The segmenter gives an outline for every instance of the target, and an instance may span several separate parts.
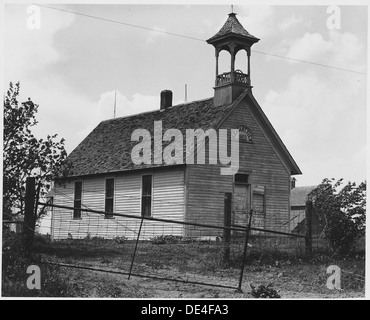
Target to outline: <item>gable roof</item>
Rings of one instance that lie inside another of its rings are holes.
[[[247,90],[247,95],[251,102],[254,107],[256,116],[261,122],[263,126],[267,130],[267,134],[272,138],[272,141],[279,151],[279,154],[281,154],[288,165],[291,169],[291,175],[302,174],[300,169],[293,158],[283,142],[269,120],[256,100],[252,94],[251,90]]]
[[[296,187],[291,190],[290,201],[290,203],[291,207],[298,206],[305,206],[306,200],[307,197],[310,192],[314,190],[317,186],[303,186],[301,187]]]
[[[185,137],[185,129],[202,129],[205,131],[211,128],[218,129],[222,123],[243,99],[248,96],[253,97],[250,88],[247,88],[233,103],[215,107],[213,98],[201,100],[169,107],[163,110],[157,110],[119,118],[102,121],[71,153],[68,157],[68,159],[72,166],[71,172],[69,176],[72,177],[128,171],[149,168],[168,166],[164,161],[162,164],[145,164],[137,165],[132,162],[131,157],[131,151],[138,141],[131,141],[131,136],[135,129],[145,129],[150,132],[153,146],[154,134],[154,121],[162,121],[162,133],[169,129],[179,129]],[[272,127],[267,133],[273,135],[274,140],[280,147],[279,151],[283,153],[282,155],[293,174],[301,173],[298,167],[277,134],[268,121],[262,110],[254,99],[251,101],[256,104],[256,110],[265,125]],[[172,142],[163,142],[161,148]],[[185,142],[182,148],[186,149]]]
[[[138,142],[131,140],[131,135],[135,129],[143,128],[150,132],[153,140],[154,130],[154,121],[162,120],[162,128],[163,132],[168,129],[175,128],[180,130],[184,134],[186,129],[203,129],[204,131],[215,126],[228,112],[237,101],[232,104],[216,107],[213,105],[213,98],[201,100],[169,107],[164,110],[157,110],[119,118],[102,121],[71,153],[68,157],[68,159],[72,165],[72,172],[69,176],[80,176],[105,173],[117,172],[154,167],[165,166],[165,164],[135,165],[131,159],[131,152],[133,148]]]
[[[244,29],[244,28],[237,18],[235,13],[230,13],[228,18],[222,27],[214,36],[207,40],[208,43],[212,42],[219,39],[223,38],[227,36],[234,35],[245,37],[247,37],[254,41],[258,41],[259,39],[250,34],[247,30]]]

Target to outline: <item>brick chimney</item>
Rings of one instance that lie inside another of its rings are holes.
[[[173,95],[171,90],[162,90],[160,94],[160,110],[164,110],[172,106],[172,99]]]

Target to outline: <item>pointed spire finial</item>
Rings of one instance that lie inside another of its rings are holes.
[[[231,12],[227,15],[232,16],[236,16],[236,13],[234,11],[234,7],[235,6],[231,5]]]

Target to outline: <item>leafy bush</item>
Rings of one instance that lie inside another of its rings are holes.
[[[72,296],[71,288],[67,281],[60,276],[59,267],[54,265],[41,264],[32,260],[32,258],[26,258],[22,249],[22,240],[21,236],[3,228],[2,264],[2,296],[9,297],[59,297]],[[27,268],[31,265],[37,265],[40,267],[41,275],[41,289],[27,289],[27,278],[31,275],[27,274]]]
[[[38,188],[39,195],[42,197],[46,195],[50,189],[52,182],[58,177],[62,178],[67,175],[71,168],[66,161],[67,153],[64,146],[65,139],[56,140],[57,135],[48,135],[46,139],[37,139],[32,131],[38,122],[36,116],[38,109],[38,105],[32,102],[30,98],[25,102],[19,102],[20,86],[19,82],[15,84],[9,82],[9,88],[3,98],[3,219],[5,220],[13,218],[13,209],[18,214],[24,210],[26,179],[31,176],[35,177]]]
[[[274,288],[273,290],[273,286],[271,283],[266,286],[267,285],[260,285],[256,288],[253,284],[250,284],[252,291],[251,293],[254,298],[281,298],[277,291]]]
[[[169,235],[162,235],[151,238],[151,242],[153,244],[159,244],[174,243],[178,243],[183,240],[183,237],[179,236]]]
[[[117,243],[121,244],[125,243],[128,239],[124,236],[117,236],[113,238],[113,241]]]
[[[313,211],[318,217],[323,229],[322,236],[328,240],[332,249],[335,254],[347,254],[351,251],[358,240],[364,235],[365,231],[366,197],[366,181],[359,184],[357,187],[355,183],[348,182],[341,190],[337,190],[342,184],[343,179],[334,182],[334,179],[324,179],[322,183],[310,194],[313,201]]]

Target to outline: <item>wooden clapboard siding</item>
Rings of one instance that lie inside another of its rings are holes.
[[[247,126],[253,133],[254,143],[240,142],[240,154],[239,173],[251,172],[251,183],[255,185],[260,185],[265,187],[265,217],[264,228],[277,229],[288,232],[289,224],[283,227],[280,226],[289,220],[289,205],[290,189],[289,185],[290,177],[290,171],[275,147],[269,138],[265,130],[254,114],[253,107],[247,100],[243,100],[223,123],[222,128],[237,128],[242,125]],[[261,220],[257,222],[261,227]]]
[[[246,173],[250,174],[252,185],[265,186],[265,221],[261,221],[263,215],[259,214],[255,222],[256,226],[284,231],[288,231],[289,225],[281,227],[289,218],[290,172],[267,135],[262,126],[254,115],[251,107],[246,101],[242,101],[233,111],[223,123],[221,129],[239,128],[240,125],[246,125],[254,134],[254,143],[240,142],[239,157],[239,173]],[[204,164],[188,165],[187,200],[188,205],[186,216],[187,220],[219,225],[223,225],[224,203],[224,193],[233,191],[233,177],[219,174],[221,165],[210,165]],[[219,234],[220,231],[212,230],[211,234]],[[230,151],[230,137],[227,144]],[[200,231],[206,233],[206,230]]]
[[[52,233],[54,239],[66,239],[69,235],[73,238],[84,238],[85,236],[111,238],[122,236],[130,238],[136,238],[140,225],[141,219],[132,219],[125,217],[116,216],[110,219],[101,214],[81,212],[81,219],[73,219],[73,210],[54,208]],[[119,174],[96,177],[83,178],[82,203],[84,207],[95,210],[104,211],[105,193],[105,178],[115,178],[114,212],[141,217],[141,181],[143,173],[130,173],[128,174]],[[152,174],[152,216],[158,218],[184,221],[184,195],[185,191],[184,182],[184,168],[175,168],[177,169],[155,170],[144,174]],[[171,223],[166,223],[144,220],[141,235],[141,239],[148,239],[158,235],[168,234],[177,235],[183,235],[183,229],[182,225]],[[74,182],[72,181],[61,187],[56,185],[54,203],[73,207],[74,187]]]
[[[133,215],[141,215],[141,175],[127,174],[116,178],[115,188],[115,210],[119,213]]]
[[[53,208],[52,238],[53,240],[64,239],[68,237],[69,229],[73,214],[72,210],[68,210],[57,208]],[[73,182],[69,182],[61,186],[55,183],[54,190],[55,194],[53,203],[57,205],[63,205],[73,207],[73,196],[74,198]]]
[[[253,212],[252,227],[263,228],[261,229],[265,228],[266,222],[265,208],[264,201],[265,203],[264,194],[260,194],[256,193],[258,194],[253,194]],[[253,231],[252,234],[262,234],[262,232],[257,231]]]
[[[224,192],[232,192],[232,176],[221,175],[220,170],[222,166],[219,164],[209,164],[209,155],[215,150],[217,156],[219,137],[217,137],[217,145],[211,143],[203,144],[198,152],[204,152],[205,156],[205,163],[198,163],[198,158],[195,154],[194,164],[187,165],[187,202],[186,221],[191,222],[204,224],[221,226],[223,225],[224,205]],[[186,227],[186,236],[200,238],[212,236],[218,236],[222,235],[222,230],[202,227]]]
[[[188,165],[188,181],[187,204],[186,220],[192,222],[221,226],[223,225],[224,205],[224,192],[232,192],[232,176],[220,175],[220,166],[218,165],[194,164],[196,165]],[[187,228],[187,236],[199,237],[216,236],[222,234],[222,230],[207,228]]]
[[[156,171],[153,175],[153,187],[152,216],[156,218],[178,221],[184,221],[184,208],[185,204],[184,199],[184,194],[185,190],[184,183],[184,169],[173,169],[169,170]],[[183,236],[183,225],[173,223],[169,223],[145,221],[143,233],[143,236],[149,237],[152,235],[174,235]]]

